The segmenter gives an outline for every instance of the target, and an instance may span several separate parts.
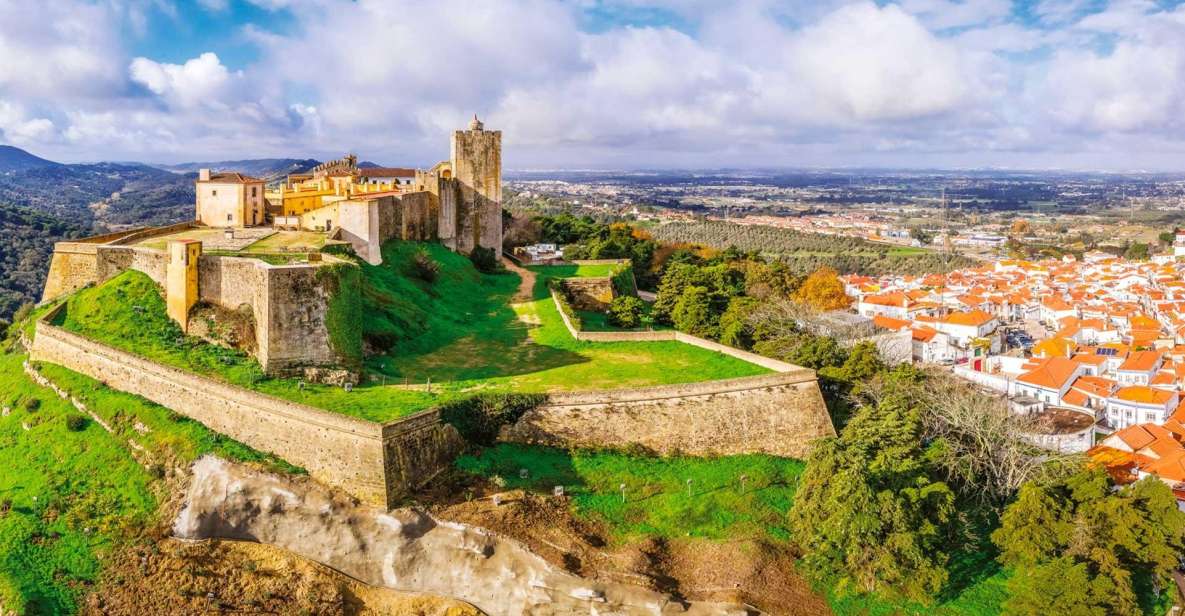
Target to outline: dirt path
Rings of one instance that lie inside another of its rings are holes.
[[[503,262],[507,270],[515,273],[520,276],[520,286],[511,302],[518,303],[532,301],[534,288],[536,279],[535,273],[519,266],[508,259],[504,259]]]

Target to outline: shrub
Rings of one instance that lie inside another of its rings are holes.
[[[455,427],[468,443],[488,446],[494,443],[502,426],[514,423],[526,412],[542,403],[547,396],[541,394],[483,394],[474,397],[446,404],[440,407],[440,415],[443,421]]]
[[[469,255],[469,258],[474,265],[476,269],[484,273],[492,273],[498,270],[499,266],[497,256],[494,250],[486,247],[476,246]]]
[[[618,296],[611,301],[608,311],[608,322],[617,327],[630,329],[640,326],[644,308],[644,304],[639,298],[631,296]]]
[[[74,413],[66,415],[66,426],[68,430],[75,432],[80,432],[86,428],[88,421],[84,416]]]
[[[34,398],[28,398],[24,404],[26,410],[30,412],[35,412],[40,408],[41,404],[40,399]]]
[[[435,282],[439,274],[439,266],[425,250],[421,250],[415,254],[412,261],[413,271],[413,276],[428,283]]]

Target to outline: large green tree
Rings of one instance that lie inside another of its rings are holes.
[[[885,374],[886,383],[876,403],[862,406],[837,438],[825,439],[816,445],[798,489],[790,516],[795,538],[805,553],[802,562],[809,577],[820,585],[833,585],[839,592],[866,592],[926,601],[938,593],[947,581],[948,546],[956,524],[955,493],[938,478],[923,440],[920,413],[908,393],[918,373],[907,367]]]
[[[1030,482],[1022,486],[1015,501],[1008,506],[992,538],[1001,551],[1000,561],[1016,570],[1015,580],[1009,585],[1014,598],[1005,606],[1008,614],[1032,614],[1031,605],[1042,593],[1056,598],[1064,613],[1091,614],[1104,600],[1110,614],[1141,614],[1136,585],[1142,581],[1166,589],[1179,554],[1185,549],[1185,514],[1178,510],[1175,497],[1165,483],[1150,477],[1117,490],[1102,469],[1087,469],[1060,481],[1046,483]],[[1065,580],[1058,573],[1079,578],[1085,592],[1064,593]]]

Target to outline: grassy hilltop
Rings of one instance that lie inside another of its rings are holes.
[[[395,241],[384,246],[384,264],[376,266],[361,263],[361,323],[345,324],[360,329],[366,346],[375,351],[365,362],[372,380],[350,392],[335,387],[312,385],[299,389],[294,379],[266,378],[255,361],[247,355],[184,336],[165,313],[165,303],[156,285],[144,274],[130,270],[97,287],[82,290],[69,299],[61,327],[157,361],[284,398],[376,421],[386,421],[442,403],[486,392],[546,392],[627,387],[703,381],[761,374],[768,370],[726,355],[676,342],[598,343],[576,341],[565,329],[547,289],[547,271],[538,274],[529,301],[511,302],[521,280],[514,273],[482,274],[467,259],[436,244]],[[424,254],[438,266],[435,281],[416,276],[415,259]],[[582,268],[554,268],[563,276],[604,275],[595,265]]]

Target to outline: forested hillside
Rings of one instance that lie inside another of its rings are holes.
[[[920,274],[973,266],[975,262],[959,255],[944,255],[934,251],[875,243],[857,238],[801,232],[789,229],[757,225],[743,225],[720,221],[701,221],[692,223],[672,223],[654,227],[651,231],[655,239],[666,242],[700,244],[720,249],[735,247],[743,251],[755,251],[777,258],[799,273],[808,273],[824,266],[833,268],[842,274],[855,273],[872,275],[893,274]]]
[[[0,320],[8,320],[21,304],[39,298],[55,241],[87,235],[88,227],[71,223],[27,209],[0,204]]]
[[[99,163],[84,165],[60,165],[35,168],[0,174],[0,204],[22,206],[82,224],[107,223],[103,218],[103,203],[117,194],[119,198],[135,199],[136,194],[145,191],[155,191],[167,185],[188,190],[172,195],[166,200],[142,200],[139,204],[147,217],[155,210],[193,201],[193,178],[138,164]]]

